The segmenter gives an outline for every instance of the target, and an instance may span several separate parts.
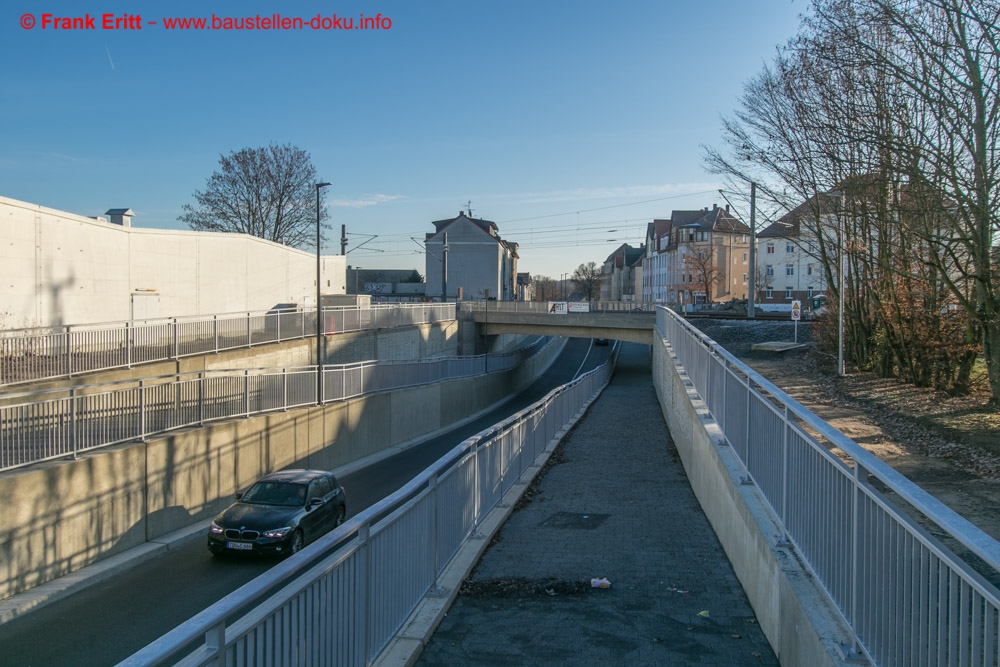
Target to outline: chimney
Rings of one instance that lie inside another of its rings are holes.
[[[111,223],[127,228],[131,227],[131,218],[136,214],[129,208],[115,208],[106,211],[105,215],[108,215]]]
[[[716,211],[718,208],[717,203],[713,203],[713,211]]]
[[[725,209],[726,213],[729,214],[730,212],[730,206],[727,202]]]

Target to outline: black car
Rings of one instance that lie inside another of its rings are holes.
[[[208,549],[215,555],[234,553],[277,556],[293,555],[305,545],[343,523],[346,516],[346,501],[344,489],[331,472],[312,470],[286,470],[264,476],[245,492],[236,494],[237,501],[214,519],[208,532]]]

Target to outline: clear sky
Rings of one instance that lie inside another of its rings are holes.
[[[497,222],[502,238],[520,243],[519,270],[556,277],[589,260],[600,262],[621,243],[641,244],[647,222],[672,211],[722,205],[717,179],[704,170],[700,144],[719,144],[720,117],[733,111],[743,83],[795,32],[806,0],[461,1],[339,2],[184,2],[96,0],[50,1],[7,0],[0,13],[0,195],[83,215],[102,215],[109,207],[132,207],[136,227],[183,228],[176,218],[218,165],[219,155],[246,147],[290,143],[308,151],[327,187],[332,251],[339,252],[339,225],[347,224],[351,266],[425,270],[421,241],[434,220],[453,217],[471,200],[473,215]],[[165,17],[223,17],[353,18],[380,16],[381,30],[167,30]],[[93,30],[56,30],[44,16],[92,18]],[[116,29],[102,29],[104,14],[123,19]]]

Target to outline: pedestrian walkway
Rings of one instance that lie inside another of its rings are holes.
[[[416,664],[428,667],[443,665],[778,665],[738,581],[689,484],[662,417],[652,382],[648,346],[625,344],[612,382],[565,440],[490,545]],[[611,588],[592,588],[591,579],[607,578]]]

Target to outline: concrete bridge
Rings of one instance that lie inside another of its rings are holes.
[[[553,308],[550,304],[534,302],[503,302],[481,301],[461,303],[460,313],[474,320],[480,333],[489,336],[507,334],[514,334],[607,339],[651,345],[656,322],[655,311],[636,307],[632,304],[615,302],[603,303],[561,304]]]

